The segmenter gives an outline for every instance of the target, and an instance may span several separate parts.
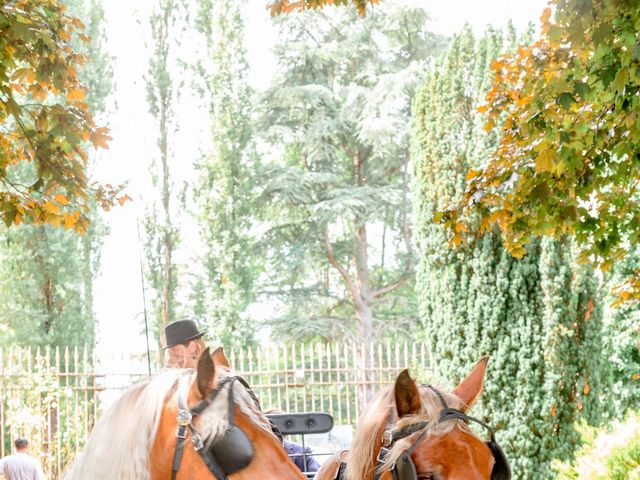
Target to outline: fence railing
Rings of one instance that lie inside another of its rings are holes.
[[[61,473],[82,447],[97,417],[129,386],[148,374],[147,357],[138,355],[96,355],[92,348],[63,349],[38,349],[13,347],[0,350],[0,457],[11,453],[13,439],[20,435],[29,438],[32,452],[40,455],[48,479],[61,479]],[[345,344],[303,344],[285,347],[277,346],[227,352],[232,368],[250,384],[265,408],[272,407],[287,412],[322,411],[333,415],[336,425],[354,425],[368,399],[376,392],[393,382],[400,371],[408,367],[414,375],[425,376],[431,364],[426,345],[421,343],[388,343],[372,345],[365,358],[363,345]],[[152,372],[163,367],[160,353],[153,353]]]

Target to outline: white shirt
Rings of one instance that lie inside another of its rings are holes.
[[[0,459],[0,475],[6,476],[8,480],[45,480],[45,477],[39,461],[23,452],[18,452]]]

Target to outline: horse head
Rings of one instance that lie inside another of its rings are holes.
[[[393,387],[384,391],[375,398],[362,416],[346,462],[346,469],[335,460],[327,462],[327,470],[321,469],[316,478],[323,480],[340,478],[354,480],[509,480],[511,475],[507,460],[493,437],[493,430],[487,425],[466,413],[481,393],[488,357],[479,361],[463,381],[449,394],[431,386],[416,384],[406,370],[400,373]],[[469,423],[478,423],[490,431],[490,441],[484,441],[469,428]]]
[[[199,359],[195,376],[187,375],[181,381],[173,401],[169,401],[162,413],[156,439],[150,454],[152,478],[160,480],[175,479],[178,472],[181,478],[206,478],[243,480],[252,478],[293,479],[305,478],[288,457],[280,439],[273,433],[271,425],[260,409],[258,401],[247,384],[239,377],[232,375],[229,370],[229,363],[221,348],[210,355],[208,348]],[[176,447],[179,437],[184,437],[181,460],[178,466]]]
[[[224,352],[220,349],[210,355],[208,349],[200,356],[196,370],[182,369],[168,369],[128,389],[98,422],[77,462],[66,476],[65,480],[84,480],[89,478],[97,480],[171,480],[188,479],[245,480],[254,478],[300,480],[305,478],[288,457],[280,439],[273,431],[248,385],[239,377],[232,374]]]

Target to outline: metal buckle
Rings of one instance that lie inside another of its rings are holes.
[[[377,462],[382,463],[384,462],[389,452],[389,449],[382,447],[379,451],[377,459]]]
[[[201,438],[198,434],[194,434],[192,440],[194,447],[195,450],[198,451],[202,450],[204,446],[203,442]]]
[[[177,438],[185,440],[187,436],[187,429],[182,427],[185,427],[183,426],[179,426],[176,434]],[[182,429],[183,433],[182,436],[180,433]]]
[[[390,447],[393,442],[393,435],[391,430],[387,430],[383,433],[382,438],[382,443],[383,447]]]
[[[177,421],[179,425],[186,426],[190,425],[190,424],[192,420],[192,415],[190,411],[188,410],[179,409],[178,412],[177,417]]]

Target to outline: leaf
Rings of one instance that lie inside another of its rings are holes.
[[[16,119],[20,119],[21,111],[21,107],[16,103],[14,99],[10,97],[4,104],[6,109],[9,114],[13,115]]]
[[[101,147],[100,148],[108,149],[108,141],[112,140],[112,137],[111,137],[105,133],[109,130],[105,128],[100,128],[102,129],[97,129],[91,133],[89,138],[91,142],[95,148]]]
[[[55,194],[54,200],[61,204],[61,205],[65,206],[69,204],[69,201],[67,197],[61,194],[57,194],[56,196]]]
[[[548,39],[552,42],[559,42],[561,41],[563,36],[563,32],[561,28],[560,27],[556,25],[551,25],[547,33],[547,35]]]
[[[622,67],[617,73],[613,81],[613,86],[615,90],[619,92],[623,92],[626,85],[628,81],[628,71],[627,67]]]
[[[466,175],[466,181],[468,182],[479,176],[483,173],[483,171],[478,169],[469,169],[469,170]]]
[[[85,97],[86,92],[84,88],[83,88],[77,87],[79,88],[74,88],[70,89],[67,93],[67,99],[72,101],[75,100],[83,100]]]
[[[556,102],[560,105],[566,110],[570,109],[572,104],[577,102],[576,101],[572,94],[568,92],[563,92],[556,98]]]
[[[541,173],[551,171],[553,167],[553,161],[555,157],[555,152],[550,149],[545,149],[538,154],[535,160],[536,172]]]

